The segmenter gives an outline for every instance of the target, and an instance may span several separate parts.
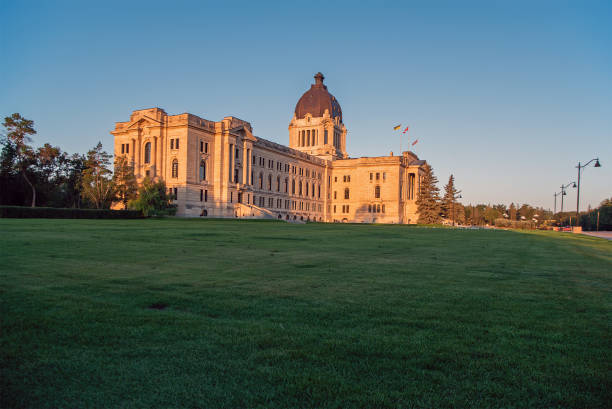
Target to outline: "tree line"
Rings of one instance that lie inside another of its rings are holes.
[[[458,192],[455,186],[454,176],[450,175],[448,182],[444,187],[444,194],[440,197],[440,190],[437,186],[438,180],[429,164],[426,164],[423,169],[419,191],[419,195],[416,202],[419,214],[418,224],[435,224],[454,220],[457,224],[522,228],[539,228],[570,225],[571,218],[573,218],[573,225],[577,225],[575,212],[555,213],[541,207],[535,207],[528,204],[512,203],[508,206],[504,204],[487,204],[465,205],[456,201]],[[601,230],[612,229],[612,198],[603,201],[599,207],[581,213],[579,224],[586,230]]]
[[[139,210],[146,216],[156,214],[173,214],[175,209],[163,181],[144,180],[142,186],[138,188],[133,167],[124,156],[116,157],[111,171],[112,155],[104,151],[100,142],[85,154],[75,153],[71,155],[48,143],[36,149],[31,145],[33,135],[37,134],[33,121],[22,117],[18,112],[3,119],[4,132],[1,137],[0,142],[2,149],[0,153],[0,205],[69,208],[85,208],[108,209],[114,203],[120,203],[124,209]]]

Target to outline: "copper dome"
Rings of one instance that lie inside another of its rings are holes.
[[[322,73],[319,72],[314,76],[315,80],[315,84],[312,84],[310,89],[302,95],[297,104],[295,110],[295,114],[298,119],[303,118],[309,113],[314,117],[322,117],[326,109],[328,110],[330,115],[332,118],[339,117],[340,122],[342,122],[342,113],[340,105],[334,96],[327,91],[327,87],[323,83],[324,77]]]

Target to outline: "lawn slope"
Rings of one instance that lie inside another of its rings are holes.
[[[315,224],[299,225],[272,222],[200,220],[0,220],[0,406],[40,408],[109,407],[141,408],[150,407],[538,407],[609,408],[611,396],[612,241],[562,233],[440,229],[400,226]]]

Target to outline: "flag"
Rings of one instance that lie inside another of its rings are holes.
[[[397,130],[401,128],[401,124],[397,125],[392,129]]]
[[[404,130],[403,133],[406,133],[408,131],[409,127],[408,125]]]
[[[415,144],[417,144],[418,140],[417,138],[412,144],[413,147]]]

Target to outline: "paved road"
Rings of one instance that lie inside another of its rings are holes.
[[[612,240],[612,231],[604,231],[594,232],[588,231],[590,232],[582,232],[582,234],[603,238],[608,240]]]

